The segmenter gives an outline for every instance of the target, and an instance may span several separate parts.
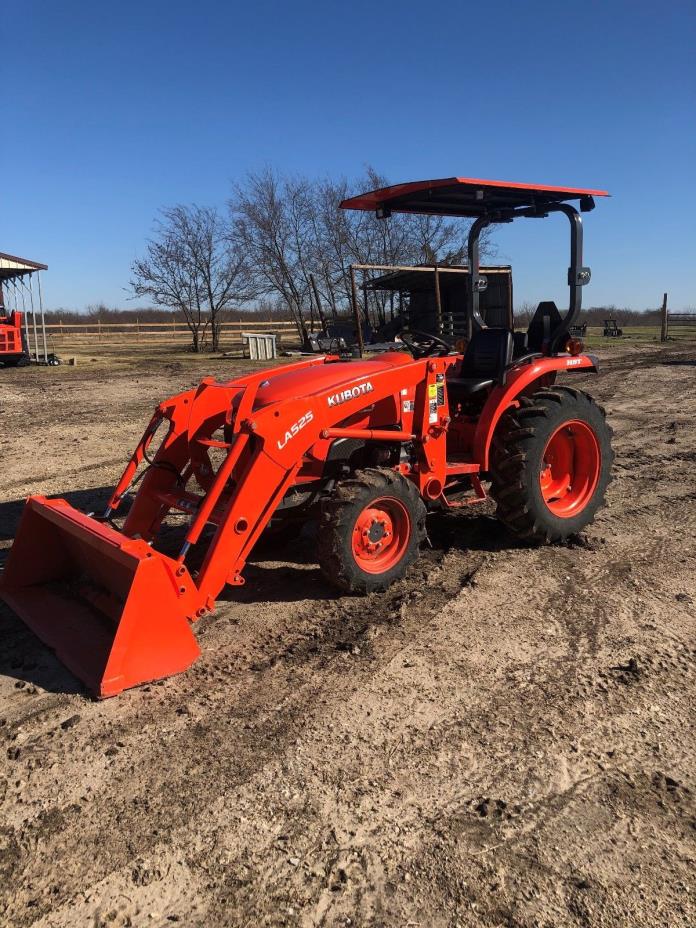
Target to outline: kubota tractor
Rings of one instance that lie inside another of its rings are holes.
[[[204,379],[199,386],[163,401],[157,408],[100,518],[82,513],[61,499],[29,497],[2,581],[2,597],[97,695],[105,697],[140,683],[185,670],[200,654],[189,624],[211,611],[224,585],[242,585],[245,564],[266,526],[319,513],[317,556],[325,577],[346,592],[382,591],[405,574],[424,540],[428,513],[493,497],[499,517],[515,537],[540,545],[564,539],[588,525],[603,501],[612,463],[611,434],[602,409],[583,390],[556,381],[559,374],[597,371],[597,363],[568,332],[577,318],[590,270],[582,264],[582,213],[593,209],[596,191],[452,178],[398,185],[345,200],[342,208],[374,210],[383,218],[396,211],[474,218],[469,237],[469,342],[462,353],[436,334],[402,332],[403,350],[352,360],[317,356],[226,382]],[[541,303],[525,334],[486,326],[479,311],[479,295],[486,285],[479,266],[479,234],[489,224],[544,216],[562,212],[570,222],[569,310],[562,316],[552,302]],[[188,527],[178,549],[166,554],[162,526],[170,511],[185,515]],[[133,498],[122,523],[116,523],[127,498]]]

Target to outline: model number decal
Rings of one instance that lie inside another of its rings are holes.
[[[289,427],[291,428],[285,432],[284,440],[277,440],[278,450],[282,450],[291,439],[297,436],[304,427],[314,419],[312,411],[308,411]]]
[[[578,358],[579,359],[568,359],[566,363],[567,363],[567,366],[574,366],[579,365],[583,363],[583,360]]]
[[[369,380],[353,387],[328,396],[327,401],[330,407],[342,404],[352,399],[357,398],[374,390],[373,386]]]

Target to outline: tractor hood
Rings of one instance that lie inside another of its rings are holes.
[[[265,382],[259,387],[254,405],[255,410],[273,403],[286,401],[332,389],[337,391],[342,387],[350,385],[360,378],[365,378],[384,370],[391,369],[413,363],[413,359],[409,354],[401,352],[388,352],[368,360],[328,361],[324,364],[298,370],[291,370],[286,374],[275,374],[271,380]]]

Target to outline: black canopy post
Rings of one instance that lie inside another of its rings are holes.
[[[480,292],[486,289],[487,279],[480,274],[480,251],[479,240],[481,232],[492,222],[489,216],[483,215],[476,219],[470,229],[468,237],[467,252],[469,271],[467,281],[469,292],[469,309],[467,323],[467,336],[470,340],[475,330],[486,328],[486,324],[483,319],[480,312]]]
[[[582,219],[578,211],[573,207],[565,203],[549,205],[546,210],[565,213],[570,223],[570,262],[568,270],[569,300],[569,309],[562,322],[552,334],[550,352],[556,351],[568,333],[570,326],[575,324],[580,313],[582,304],[582,287],[591,281],[591,269],[583,265],[583,230]]]
[[[441,336],[443,332],[442,313],[442,308],[439,269],[436,263],[434,266],[434,286],[437,328],[437,334]]]

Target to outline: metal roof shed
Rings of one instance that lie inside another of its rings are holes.
[[[6,313],[11,309],[21,311],[23,315],[24,335],[29,356],[33,362],[49,364],[41,285],[40,272],[49,269],[46,264],[9,254],[0,252],[0,308]],[[42,345],[40,359],[39,338],[36,316],[38,310]],[[37,274],[37,292],[36,307],[32,276]],[[29,327],[29,315],[32,320],[31,334]],[[30,335],[33,334],[33,349]]]

